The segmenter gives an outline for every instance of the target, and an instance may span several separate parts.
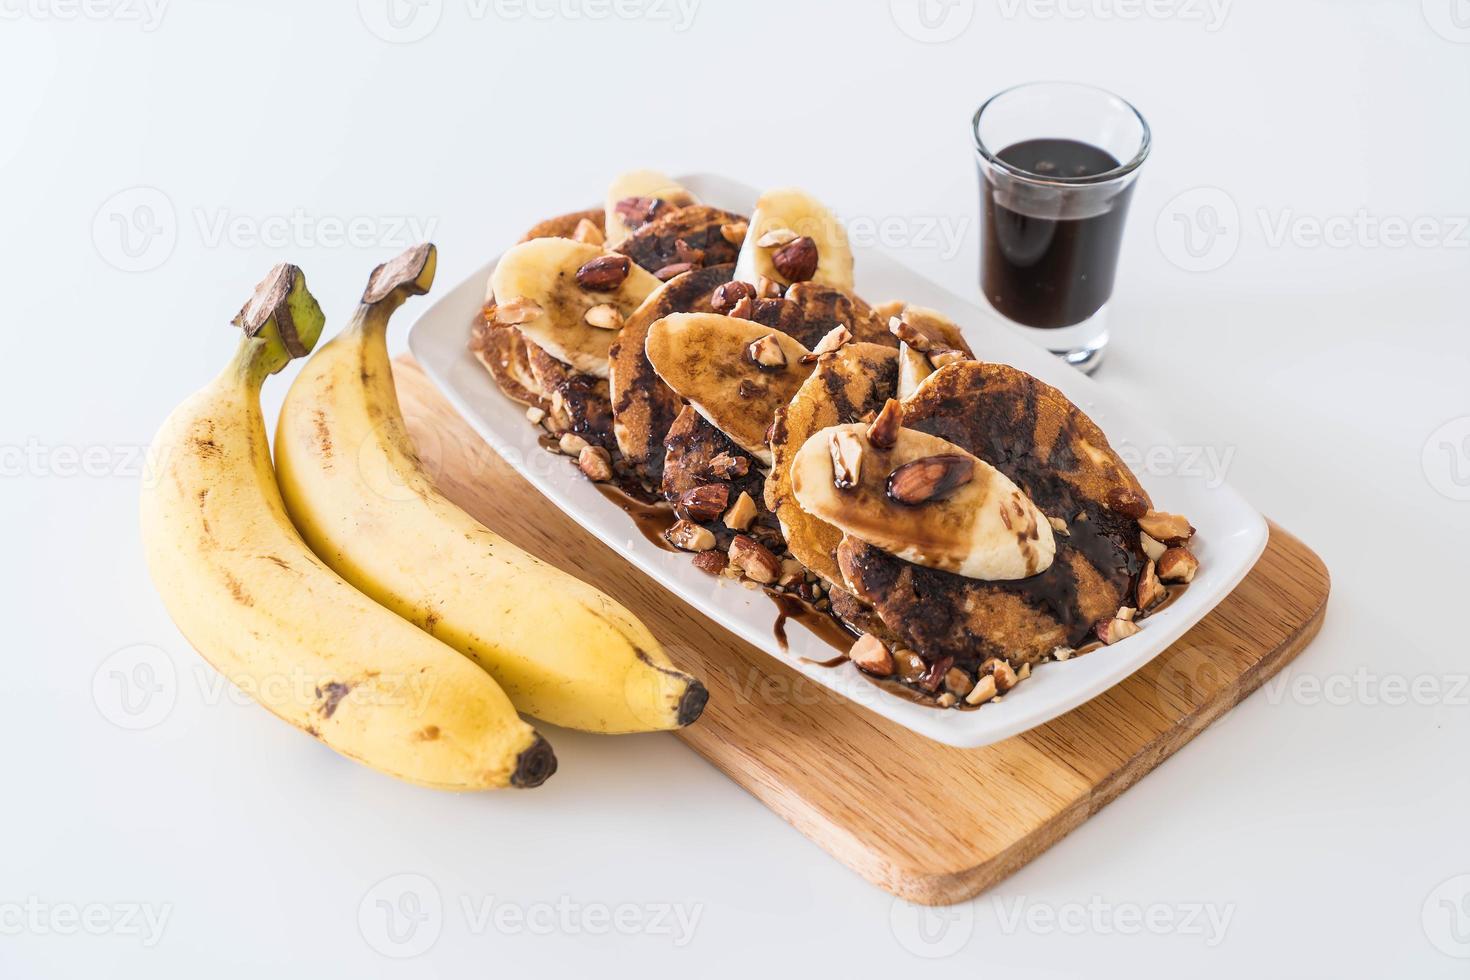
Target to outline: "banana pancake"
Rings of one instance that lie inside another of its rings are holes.
[[[673,269],[679,272],[666,273],[666,277],[696,268],[735,263],[739,243],[730,241],[722,229],[743,223],[746,219],[738,214],[703,205],[690,205],[667,210],[635,231],[615,247],[617,251],[626,255],[643,268],[654,274]]]
[[[970,361],[945,366],[930,376],[904,405],[903,426],[950,441],[999,470],[1022,490],[1055,527],[1055,559],[1042,573],[1015,581],[984,581],[907,562],[848,535],[837,548],[838,565],[851,591],[870,605],[906,647],[915,650],[938,676],[953,664],[973,673],[989,657],[1030,664],[1059,649],[1082,646],[1098,621],[1111,619],[1130,599],[1145,561],[1136,514],[1150,507],[1146,493],[1091,419],[1052,387],[1008,365]]]

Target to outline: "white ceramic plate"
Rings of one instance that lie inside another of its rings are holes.
[[[888,693],[863,678],[850,663],[831,669],[814,662],[832,659],[833,649],[799,623],[788,623],[789,650],[782,650],[772,631],[777,609],[766,595],[693,570],[687,555],[668,552],[645,540],[627,515],[607,499],[564,458],[538,447],[538,428],[527,423],[523,408],[505,397],[466,347],[471,323],[483,300],[493,260],[436,301],[413,326],[408,345],[419,363],[476,431],[503,457],[571,517],[673,593],[727,629],[815,681],[926,737],[960,747],[978,747],[1006,738],[1053,719],[1120,682],[1158,655],[1225,597],[1241,581],[1263,551],[1268,533],[1264,520],[1237,492],[1187,465],[1170,475],[1138,474],[1160,509],[1186,514],[1198,529],[1194,549],[1202,562],[1198,576],[1180,598],[1145,620],[1142,632],[1118,644],[1069,661],[1042,665],[1000,703],[969,711],[931,709]],[[1135,451],[1142,460],[1150,450],[1183,458],[1176,442],[1105,388],[1015,334],[989,312],[948,292],[874,248],[855,247],[858,290],[870,302],[899,299],[940,310],[961,324],[974,351],[984,359],[1012,364],[1059,388],[1097,422],[1120,452]],[[751,187],[711,174],[679,178],[704,202],[749,214],[759,193]],[[569,210],[577,201],[548,202],[547,214]]]

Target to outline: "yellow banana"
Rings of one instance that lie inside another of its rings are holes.
[[[524,552],[480,524],[436,491],[413,449],[399,409],[386,342],[388,318],[408,296],[424,293],[433,281],[437,255],[427,243],[376,269],[351,324],[307,362],[292,387],[281,412],[276,441],[276,467],[288,512],[308,544],[350,583],[477,663],[493,676],[521,711],[560,726],[605,734],[673,729],[691,723],[703,709],[708,694],[700,681],[674,668],[649,630],[622,606],[598,590]]]
[[[347,757],[414,783],[456,790],[538,785],[557,766],[549,744],[521,719],[495,681],[457,653],[360,593],[319,560],[300,538],[285,512],[272,467],[259,399],[263,381],[316,344],[324,317],[295,266],[280,265],[262,283],[235,321],[245,332],[234,358],[216,380],[180,405],[163,424],[152,449],[159,468],[141,493],[141,522],[149,569],[170,613],[186,637],[222,674],[269,710]]]

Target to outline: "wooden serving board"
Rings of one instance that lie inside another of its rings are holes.
[[[407,422],[443,492],[505,538],[596,585],[630,608],[653,630],[677,664],[700,675],[710,690],[709,705],[700,721],[677,736],[839,860],[875,884],[913,902],[938,905],[966,900],[1006,877],[1074,829],[1277,672],[1303,649],[1322,625],[1329,589],[1328,571],[1313,551],[1273,524],[1265,554],[1237,590],[1177,643],[1123,683],[1047,725],[982,749],[957,749],[926,740],[843,699],[729,633],[672,596],[561,512],[487,447],[410,359],[396,365],[397,385]]]

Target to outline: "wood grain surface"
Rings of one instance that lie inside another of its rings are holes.
[[[563,514],[482,442],[410,359],[396,363],[397,386],[410,430],[444,493],[505,538],[606,591],[644,620],[679,665],[700,675],[710,689],[710,704],[700,721],[677,736],[828,852],[876,885],[916,903],[947,904],[970,898],[1009,875],[1078,826],[1259,686],[1301,651],[1321,627],[1329,591],[1328,571],[1313,551],[1273,524],[1266,553],[1240,587],[1187,635],[1128,680],[1049,724],[983,749],[957,749],[929,741],[851,704],[725,631],[677,599]]]

